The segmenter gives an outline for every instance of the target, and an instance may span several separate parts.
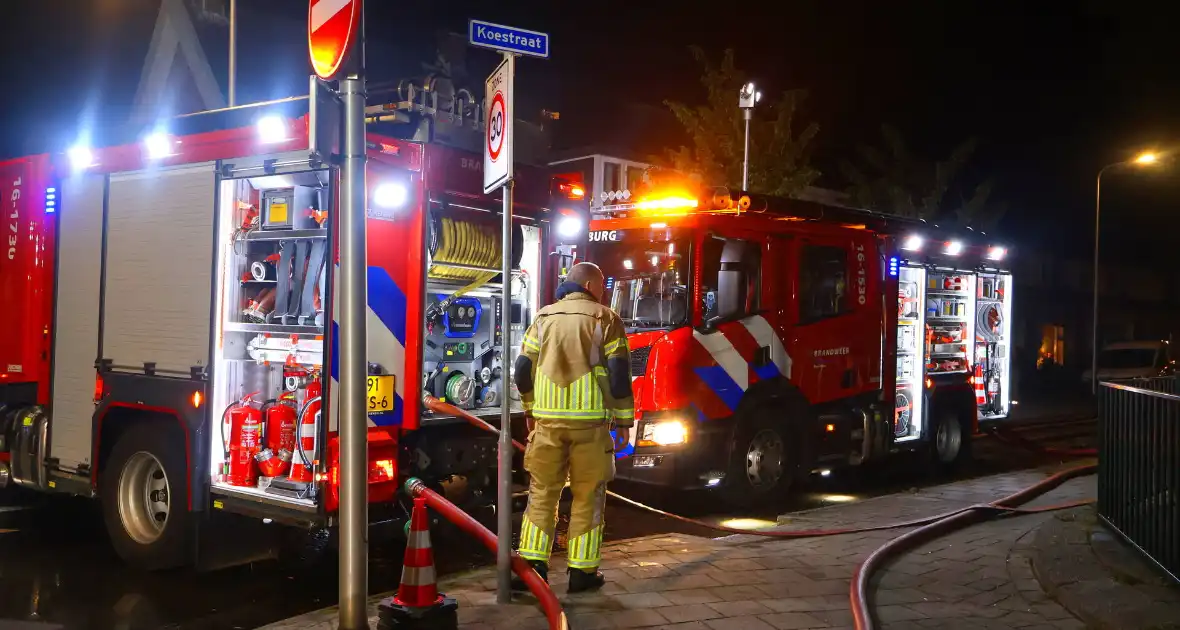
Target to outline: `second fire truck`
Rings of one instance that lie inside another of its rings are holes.
[[[719,488],[734,504],[753,505],[811,473],[863,464],[903,450],[926,453],[936,467],[951,467],[969,456],[977,421],[1004,418],[1009,412],[1012,285],[1005,246],[978,233],[952,234],[927,223],[870,212],[802,201],[716,191],[674,190],[654,191],[627,203],[604,206],[595,214],[585,241],[588,260],[601,265],[607,278],[606,299],[628,325],[638,426],[618,461],[619,477],[667,486]]]

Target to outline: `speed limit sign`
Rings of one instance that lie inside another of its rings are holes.
[[[505,59],[488,78],[485,84],[487,115],[485,122],[484,167],[484,193],[490,193],[512,178],[512,117],[514,58],[510,55],[505,55]]]
[[[503,149],[506,132],[505,125],[505,100],[503,92],[496,92],[491,102],[487,124],[488,153],[493,163],[498,159]]]

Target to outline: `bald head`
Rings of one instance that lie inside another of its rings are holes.
[[[604,287],[604,277],[600,268],[595,264],[588,262],[582,262],[574,265],[569,271],[566,281],[574,283],[586,289],[597,300],[601,300],[603,295]]]

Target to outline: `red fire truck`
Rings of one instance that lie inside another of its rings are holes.
[[[149,569],[197,563],[228,539],[259,541],[234,514],[249,516],[250,528],[275,521],[322,533],[334,524],[338,497],[337,325],[335,213],[339,182],[330,156],[309,150],[309,116],[276,105],[177,119],[132,144],[23,158],[0,164],[0,193],[5,201],[6,252],[0,261],[0,487],[12,483],[34,491],[71,493],[99,498],[115,548],[126,561]],[[553,218],[580,202],[581,188],[522,164],[517,170],[511,313],[500,308],[500,200],[483,195],[480,153],[459,148],[458,136],[480,137],[480,102],[456,102],[441,124],[408,98],[405,103],[373,108],[368,155],[368,414],[370,515],[375,522],[396,523],[404,511],[394,499],[403,475],[421,476],[440,486],[463,486],[476,501],[495,480],[495,438],[422,407],[424,391],[498,423],[501,405],[520,406],[505,372],[517,347],[504,348],[501,331],[511,326],[515,343],[552,288]],[[208,535],[212,521],[229,518],[238,529],[223,537]]]
[[[1012,278],[1006,267],[1007,249],[980,233],[952,234],[924,222],[804,201],[687,188],[655,192],[597,210],[585,240],[588,260],[598,263],[607,275],[607,299],[628,325],[638,426],[617,462],[620,478],[678,487],[715,487],[736,504],[752,505],[814,472],[864,463],[901,451],[927,452],[937,466],[950,466],[968,457],[977,420],[1005,418],[1009,405]]]

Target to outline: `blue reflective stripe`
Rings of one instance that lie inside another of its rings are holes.
[[[378,318],[393,334],[400,344],[405,344],[407,323],[406,319],[407,301],[404,293],[397,285],[384,268],[375,266],[369,266],[367,275],[368,303]]]
[[[777,365],[772,362],[760,367],[753,367],[755,374],[761,379],[765,380],[775,378],[781,375]]]
[[[744,392],[721,366],[696,367],[694,371],[702,380],[722,401],[731,411],[735,410],[740,402]]]
[[[395,392],[392,412],[369,416],[370,420],[377,426],[401,426],[403,422],[403,413],[404,403],[402,397]],[[331,325],[331,340],[333,351],[331,355],[331,378],[337,382],[339,381],[339,354],[335,349],[339,348],[339,325],[333,321]]]

